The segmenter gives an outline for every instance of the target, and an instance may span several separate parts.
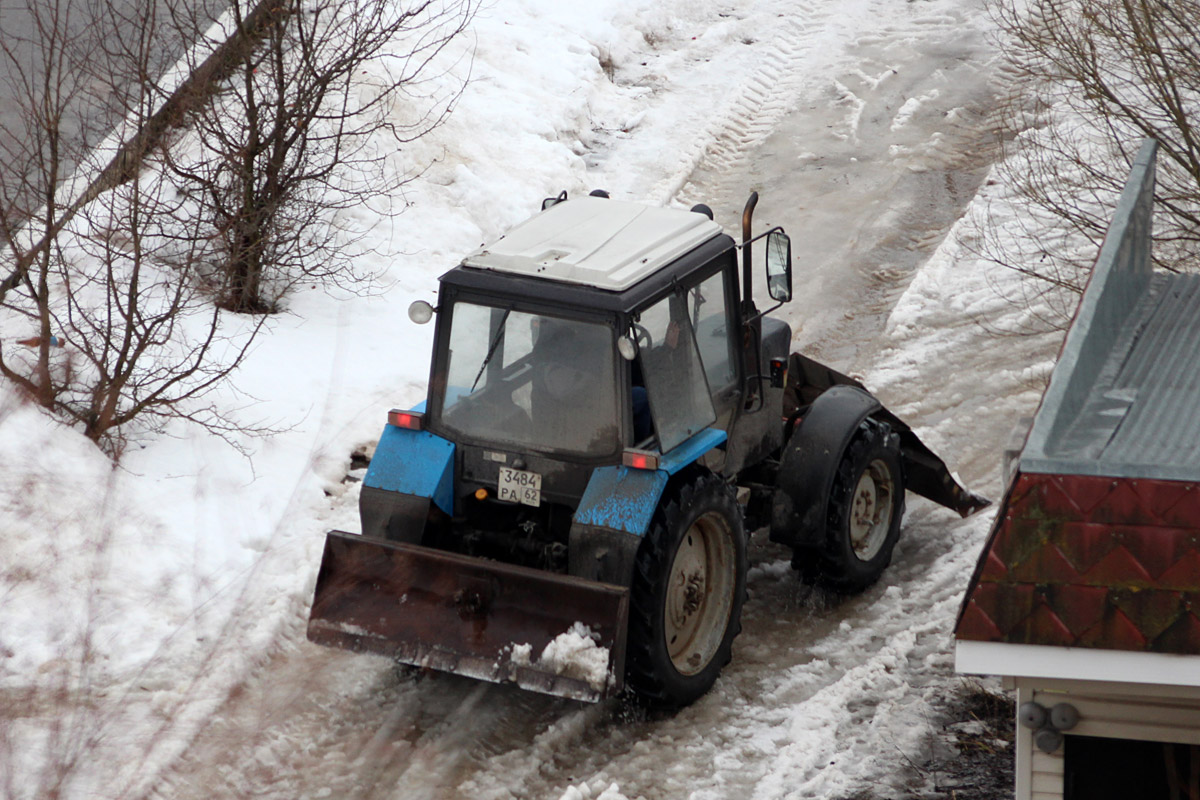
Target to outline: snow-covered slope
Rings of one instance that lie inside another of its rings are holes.
[[[129,797],[157,787],[167,767],[195,741],[203,754],[159,788],[161,795],[326,796],[329,785],[360,796],[597,797],[837,796],[896,780],[897,755],[921,751],[931,710],[953,685],[950,625],[989,518],[965,521],[915,502],[905,540],[886,579],[864,597],[837,604],[797,586],[783,553],[757,541],[746,625],[732,665],[711,696],[669,720],[624,721],[605,707],[587,709],[462,682],[397,680],[376,660],[309,652],[301,633],[325,529],[357,529],[356,483],[345,480],[353,451],[370,448],[391,408],[423,397],[430,329],[409,324],[404,310],[413,297],[432,299],[437,275],[535,210],[544,196],[603,187],[622,199],[687,203],[772,185],[779,220],[825,204],[852,215],[868,202],[837,187],[853,183],[858,155],[897,176],[987,169],[962,127],[985,130],[984,110],[947,101],[964,74],[987,82],[997,60],[982,41],[988,25],[977,0],[688,0],[600,0],[574,5],[545,0],[500,0],[482,7],[461,52],[473,54],[470,84],[446,125],[394,156],[396,170],[429,169],[390,204],[404,213],[385,219],[361,210],[381,291],[365,297],[302,289],[292,296],[218,402],[282,433],[239,441],[247,457],[214,436],[182,426],[132,443],[116,468],[77,434],[48,419],[0,385],[0,698],[0,769],[14,797],[39,797],[54,774],[67,774],[63,796]],[[996,342],[979,323],[1021,312],[996,299],[992,274],[948,230],[953,218],[925,224],[910,261],[842,275],[818,247],[797,258],[815,274],[793,324],[800,344],[852,338],[859,346],[853,367],[978,489],[999,491],[993,460],[1009,422],[1035,404],[1054,344],[1043,340]],[[882,209],[893,191],[917,206],[924,191],[895,179],[871,184]],[[912,221],[874,215],[844,237],[859,243],[868,229],[903,232]],[[1014,216],[1003,186],[988,186],[973,207]],[[802,155],[781,164],[778,130],[789,130]],[[222,750],[212,742],[245,728],[259,725],[253,739]],[[819,179],[829,181],[825,198],[796,194]],[[825,214],[823,236],[839,239],[837,214]],[[360,756],[387,753],[381,778]],[[957,214],[970,197],[931,201]],[[843,324],[854,310],[878,324]],[[793,168],[809,183],[787,183]],[[872,309],[854,302],[869,292]]]

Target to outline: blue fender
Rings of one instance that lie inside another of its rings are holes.
[[[426,431],[414,431],[387,425],[384,429],[363,482],[364,488],[382,490],[431,499],[436,506],[450,516],[454,512],[453,473],[455,445],[449,441]]]
[[[692,464],[710,450],[725,443],[726,431],[708,428],[693,436],[662,457],[656,470],[634,469],[620,465],[598,468],[594,470],[574,515],[570,531],[569,570],[571,575],[623,586],[630,585],[636,553],[643,537],[648,531],[665,489],[672,476]]]
[[[573,518],[573,524],[610,529],[640,536],[645,533],[670,476],[666,471],[635,469],[623,466],[612,466],[595,469]]]
[[[640,536],[645,534],[670,477],[726,441],[726,431],[707,428],[684,442],[660,458],[657,470],[634,469],[620,465],[594,469],[574,517],[574,523],[618,530]]]

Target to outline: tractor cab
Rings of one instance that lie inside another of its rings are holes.
[[[537,507],[552,502],[574,510],[596,467],[626,463],[649,467],[702,433],[709,449],[723,445],[735,421],[745,414],[745,399],[759,396],[760,356],[747,352],[743,319],[736,244],[705,214],[588,197],[554,204],[492,246],[471,255],[442,278],[426,414],[428,430],[458,445],[457,505],[492,499]],[[791,285],[787,243],[781,231],[773,231],[768,249],[769,285],[784,291]],[[433,308],[419,301],[412,310],[415,319],[431,319]],[[787,327],[783,327],[779,350],[786,353]]]

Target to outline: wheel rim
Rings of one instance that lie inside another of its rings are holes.
[[[676,670],[683,675],[693,675],[704,669],[715,655],[725,635],[731,611],[733,593],[736,580],[736,554],[729,525],[719,513],[709,512],[696,519],[683,536],[672,562],[665,599],[664,630],[668,653]]]
[[[891,525],[895,487],[891,469],[879,458],[869,464],[860,477],[853,494],[850,517],[850,540],[855,556],[861,561],[869,561],[878,554],[887,538]]]

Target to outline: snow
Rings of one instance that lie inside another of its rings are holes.
[[[583,623],[577,621],[566,631],[558,635],[546,645],[535,661],[532,656],[532,645],[528,643],[512,644],[510,659],[512,663],[521,666],[535,666],[542,670],[555,674],[584,681],[595,690],[602,691],[610,679],[610,649],[598,645],[599,635]]]
[[[625,795],[620,793],[618,784],[612,783],[597,794],[590,785],[585,783],[578,786],[570,786],[563,794],[561,800],[628,800]]]
[[[576,622],[569,630],[559,635],[546,645],[537,662],[557,674],[586,681],[593,689],[602,690],[609,679],[610,650],[597,644],[598,635],[582,623]]]
[[[523,666],[529,666],[532,662],[532,645],[528,643],[523,643],[519,644],[514,644],[512,648],[510,660],[515,664]]]
[[[849,340],[860,345],[843,369],[855,371],[978,491],[997,497],[999,454],[1008,426],[1035,407],[1055,356],[1056,334],[998,339],[1051,309],[1025,307],[1019,274],[997,270],[978,254],[983,215],[1002,244],[1020,240],[1024,209],[993,172],[945,225],[928,223],[929,242],[896,247],[896,261],[842,274],[820,263],[854,265],[854,246],[912,225],[895,210],[906,190],[901,174],[934,175],[955,157],[963,119],[982,130],[946,70],[988,71],[995,58],[981,45],[958,62],[924,46],[981,38],[990,25],[975,0],[755,0],[596,0],[582,5],[536,0],[499,0],[482,7],[460,52],[447,54],[448,80],[470,61],[471,82],[445,126],[396,154],[395,170],[429,169],[391,204],[405,211],[382,224],[364,208],[362,270],[378,275],[377,291],[363,295],[300,288],[215,402],[276,434],[227,442],[183,424],[133,439],[117,467],[77,433],[0,388],[0,697],[44,697],[0,718],[0,766],[21,798],[40,795],[39,775],[78,748],[89,754],[70,774],[62,797],[133,797],[155,785],[186,752],[203,752],[236,714],[225,710],[245,687],[267,686],[279,660],[311,658],[302,634],[326,529],[357,530],[357,481],[345,481],[352,451],[372,448],[390,407],[409,408],[423,398],[432,326],[413,326],[404,312],[412,299],[434,300],[437,276],[535,211],[545,196],[607,188],[614,197],[683,206],[704,199],[731,225],[748,188],[763,189],[760,229],[789,214],[810,218],[811,230],[789,225],[803,293],[788,312],[797,343],[838,355]],[[418,754],[394,775],[416,796],[589,798],[850,796],[866,787],[886,793],[904,780],[898,765],[926,747],[930,719],[954,688],[951,626],[992,514],[964,520],[911,498],[906,534],[884,580],[862,597],[838,603],[796,584],[785,553],[756,537],[745,623],[732,663],[708,697],[667,719],[614,722],[609,711],[427,681],[386,684],[376,659],[334,660],[327,674],[306,663],[283,675],[329,674],[303,691],[321,698],[306,727],[255,734],[257,773],[223,772],[197,781],[229,780],[230,793],[247,794],[266,771],[298,782],[311,761],[314,786],[341,785],[310,742],[336,708],[395,746]],[[583,630],[571,629],[545,648],[538,660],[603,686],[610,655]],[[753,168],[790,152],[784,183]],[[431,697],[445,703],[423,734],[417,711]],[[0,323],[4,344],[31,335],[18,319]],[[66,746],[51,734],[63,718],[83,733]],[[353,751],[353,734],[338,728],[346,744],[320,737],[330,752]],[[321,796],[313,789],[284,781],[277,796]],[[513,661],[534,655],[516,646]]]

